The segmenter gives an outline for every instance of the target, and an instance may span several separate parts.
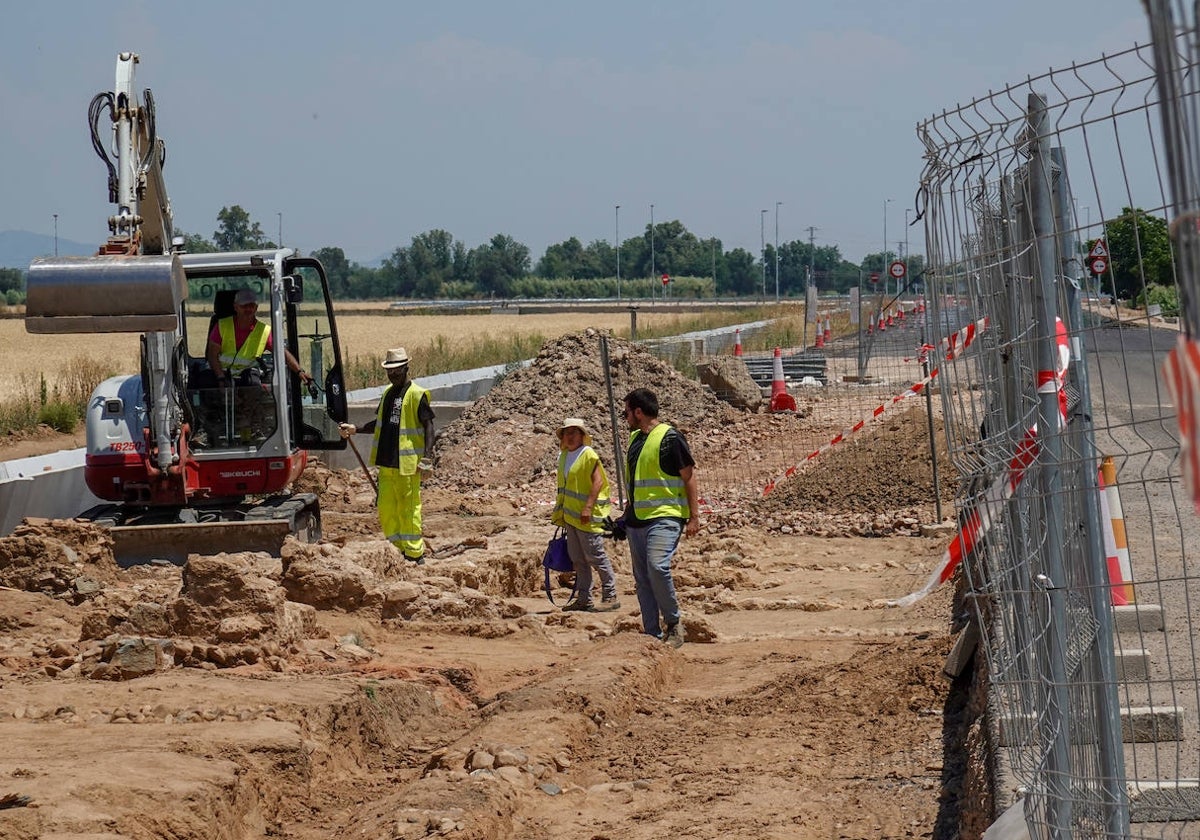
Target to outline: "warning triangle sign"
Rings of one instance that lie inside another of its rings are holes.
[[[1102,238],[1097,240],[1089,252],[1088,256],[1091,258],[1107,258],[1109,255],[1105,240]]]

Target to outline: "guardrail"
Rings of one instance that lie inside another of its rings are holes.
[[[781,354],[784,379],[797,382],[809,377],[823,384],[827,384],[827,361],[824,353],[809,350],[790,354]],[[746,356],[742,357],[752,378],[762,387],[771,386],[774,374],[774,356]]]

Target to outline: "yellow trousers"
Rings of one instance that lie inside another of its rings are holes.
[[[407,557],[414,559],[422,557],[425,550],[422,534],[422,514],[420,494],[420,478],[418,474],[404,475],[396,468],[379,467],[378,476],[378,510],[381,527],[385,537]]]

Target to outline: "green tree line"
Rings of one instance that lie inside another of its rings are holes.
[[[802,297],[810,279],[820,292],[844,293],[861,282],[871,290],[868,279],[872,272],[886,278],[886,266],[897,256],[892,252],[869,254],[857,265],[843,258],[837,245],[815,245],[800,240],[767,245],[762,256],[740,248],[726,250],[718,237],[700,238],[676,219],[645,226],[641,233],[622,240],[619,249],[609,241],[597,239],[585,244],[576,237],[550,245],[536,262],[528,247],[504,233],[472,248],[445,230],[435,229],[415,235],[409,244],[398,247],[376,268],[348,260],[342,248],[330,245],[310,252],[327,268],[333,296],[342,299],[464,299],[574,297],[656,297],[664,295],[662,274],[671,278],[666,294],[678,298],[775,295],[777,285],[781,297]],[[278,246],[240,204],[221,208],[212,237],[177,230],[188,253],[268,249]],[[0,269],[0,293],[23,300],[23,272]],[[919,255],[909,259],[909,277],[918,274],[924,262]],[[3,272],[15,272],[13,280]]]
[[[676,219],[645,226],[641,233],[623,240],[618,250],[611,241],[597,239],[585,244],[576,236],[549,246],[535,262],[528,246],[501,232],[473,249],[446,230],[436,229],[417,234],[408,245],[398,247],[375,268],[349,260],[340,246],[324,246],[310,253],[326,267],[334,296],[341,299],[434,298],[469,299],[535,297],[615,297],[619,275],[622,297],[663,296],[661,275],[669,276],[671,297],[774,296],[776,288],[776,249],[769,243],[761,257],[741,248],[725,249],[719,237],[700,238]],[[778,245],[778,286],[781,297],[801,296],[811,277],[820,292],[845,292],[895,259],[895,253],[869,254],[860,265],[844,260],[837,245],[818,246],[799,240]],[[191,252],[272,248],[275,244],[241,206],[221,209],[212,239],[185,233],[185,247]],[[924,262],[919,255],[909,259],[910,276],[920,270]]]

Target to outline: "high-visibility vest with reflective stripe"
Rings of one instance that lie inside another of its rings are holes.
[[[593,533],[603,533],[602,521],[610,512],[610,497],[609,482],[598,455],[592,447],[584,445],[564,478],[564,468],[568,453],[564,450],[560,452],[557,475],[558,484],[555,514],[561,513],[564,521],[578,529]],[[590,521],[585,525],[581,520],[582,510],[591,492],[593,471],[597,468],[601,469],[602,483],[599,495],[594,503]]]
[[[401,401],[398,435],[398,470],[403,475],[416,474],[418,461],[424,456],[426,443],[424,429],[419,419],[418,412],[421,399],[429,395],[427,391],[411,381]],[[376,463],[380,433],[384,421],[384,408],[389,402],[388,397],[395,386],[391,385],[385,390],[378,407],[370,460],[372,464]]]
[[[270,326],[259,320],[239,348],[236,342],[236,331],[233,317],[219,319],[218,326],[221,338],[220,360],[223,369],[231,375],[236,375],[255,364],[258,358],[265,352],[271,332]]]
[[[691,516],[682,477],[669,475],[662,470],[659,459],[661,444],[666,434],[672,427],[665,423],[658,423],[647,435],[633,471],[632,502],[638,520],[674,517],[686,520]],[[630,438],[631,445],[640,432],[634,431]]]

